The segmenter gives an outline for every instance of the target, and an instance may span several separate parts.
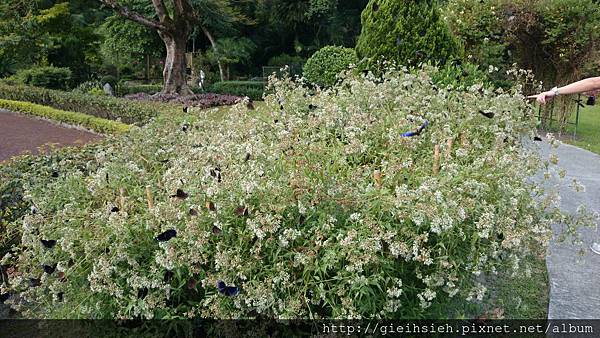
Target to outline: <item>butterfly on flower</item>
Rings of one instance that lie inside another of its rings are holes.
[[[401,137],[411,137],[420,135],[424,129],[426,129],[429,125],[429,121],[426,120],[423,125],[421,125],[416,131],[406,132],[408,133],[401,134]]]
[[[42,244],[45,248],[52,249],[57,243],[57,241],[55,240],[46,240],[42,239],[40,240]]]
[[[189,194],[188,194],[181,189],[177,189],[176,194],[171,196],[172,198],[176,198],[182,200],[183,200],[189,197]]]
[[[481,110],[479,110],[479,113],[484,116],[490,119],[493,118],[494,118],[495,114],[492,112],[488,112]]]
[[[217,288],[219,292],[220,293],[226,296],[230,297],[235,296],[239,294],[239,288],[234,286],[227,286],[225,282],[223,281],[218,281],[216,285]]]
[[[158,235],[155,239],[160,242],[164,242],[168,241],[173,238],[177,236],[177,231],[173,229],[170,229]]]
[[[56,265],[42,265],[42,267],[45,273],[50,274],[51,274],[55,271],[56,267]]]

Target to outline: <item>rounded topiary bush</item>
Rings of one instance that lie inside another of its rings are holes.
[[[362,14],[362,31],[356,47],[359,57],[367,59],[368,66],[372,68],[380,61],[392,61],[402,65],[416,64],[425,61],[430,61],[442,63],[457,58],[460,54],[459,49],[446,24],[441,18],[436,0],[410,1],[388,0],[371,0]]]
[[[284,77],[271,84],[273,92],[249,114],[248,102],[241,102],[224,115],[217,110],[160,119],[96,148],[92,159],[71,169],[57,164],[55,175],[48,169],[45,184],[23,184],[23,195],[38,209],[15,222],[21,233],[21,244],[0,262],[13,267],[1,291],[20,294],[6,301],[30,318],[175,318],[200,317],[223,318],[414,318],[450,316],[448,303],[483,299],[486,289],[477,276],[513,268],[517,274],[527,270],[523,263],[552,237],[551,224],[559,222],[572,231],[570,220],[557,212],[558,204],[529,179],[543,168],[555,173],[554,165],[542,163],[536,150],[525,146],[522,138],[535,136],[536,116],[518,89],[498,93],[475,85],[464,91],[436,87],[431,81],[435,68],[413,72],[391,72],[375,79],[351,73],[331,90],[312,89]]]
[[[316,52],[305,64],[303,73],[305,78],[313,84],[324,87],[331,86],[335,84],[338,74],[348,69],[352,64],[356,64],[358,61],[356,53],[353,49],[335,46],[327,46]]]

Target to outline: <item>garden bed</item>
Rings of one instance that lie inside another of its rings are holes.
[[[186,107],[192,107],[202,109],[223,106],[232,105],[238,102],[243,98],[231,95],[209,94],[197,94],[184,96],[173,94],[157,94],[151,95],[144,93],[138,93],[136,94],[130,94],[125,96],[126,99],[137,101],[144,101],[177,104],[183,105]]]
[[[392,72],[377,80],[352,75],[331,90],[314,91],[285,78],[273,84],[274,91],[255,111],[240,103],[215,119],[215,110],[161,119],[137,129],[94,151],[83,163],[64,159],[67,165],[57,178],[47,174],[37,181],[24,180],[22,192],[37,210],[9,223],[22,236],[16,252],[3,258],[2,263],[16,267],[4,292],[11,292],[39,305],[34,309],[21,307],[9,298],[8,302],[31,318],[162,318],[185,317],[230,318],[444,318],[460,314],[449,314],[448,305],[483,302],[488,290],[478,276],[495,276],[509,266],[513,272],[522,273],[545,246],[552,235],[550,224],[563,219],[552,198],[545,196],[529,179],[545,166],[536,154],[524,148],[521,139],[535,136],[535,118],[520,91],[498,92],[476,86],[463,91],[433,86],[429,70],[409,74]],[[39,286],[31,287],[30,280],[40,281]],[[39,171],[48,173],[54,163]],[[565,226],[575,226],[566,218]]]

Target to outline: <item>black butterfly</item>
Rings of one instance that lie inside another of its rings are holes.
[[[109,175],[107,172],[105,176],[106,179],[106,183],[109,184]]]
[[[240,206],[235,209],[236,216],[237,215],[241,217],[243,216],[247,216],[249,215],[248,208],[244,206]]]
[[[208,210],[213,211],[217,210],[216,209],[215,205],[212,201],[208,201],[207,203],[206,201],[206,206]]]
[[[64,294],[63,292],[59,292],[57,295],[58,301],[61,302],[62,302],[64,298]]]
[[[227,286],[225,282],[223,281],[218,281],[216,286],[219,292],[220,293],[224,295],[229,297],[231,296],[235,296],[239,294],[239,288],[234,286]]]
[[[42,265],[43,270],[48,274],[52,274],[55,270],[56,269],[56,265],[52,266],[48,265]]]
[[[184,106],[183,108],[183,112],[186,113],[190,112],[189,111],[189,107],[188,106]]]
[[[164,242],[168,241],[173,238],[176,237],[177,233],[176,230],[172,229],[170,229],[158,235],[155,239],[160,242]]]
[[[31,212],[34,216],[36,214],[38,210],[37,209],[35,206],[31,206]]]
[[[176,194],[171,196],[172,197],[180,199],[185,199],[189,197],[190,196],[181,189],[177,189]]]
[[[318,108],[318,106],[311,104],[309,104],[308,108],[311,112],[312,111]]]
[[[147,296],[149,291],[148,288],[144,287],[139,289],[138,290],[137,298],[139,299],[143,299]]]
[[[251,154],[249,153],[247,153],[245,157],[244,161],[247,162],[251,159]]]
[[[58,171],[52,171],[51,176],[51,177],[55,178],[59,177],[59,175]]]
[[[480,110],[479,113],[486,117],[492,119],[490,118],[494,118],[495,114],[492,112],[487,112]]]
[[[114,206],[111,210],[112,213],[116,213],[120,211],[120,209],[116,206]]]
[[[188,123],[184,123],[186,124],[183,124],[182,129],[183,132],[187,132],[189,130],[190,126]]]
[[[189,210],[189,215],[192,216],[196,216],[198,215],[198,211],[192,208],[192,209]]]
[[[219,167],[214,168],[216,169],[211,169],[210,174],[212,177],[216,178],[218,183],[222,182],[221,181],[221,171]]]
[[[246,106],[247,106],[247,109],[251,110],[255,110],[255,107],[252,100],[249,100]]]
[[[32,278],[30,278],[29,281],[30,286],[33,287],[37,287],[41,285],[41,283],[40,279]]]
[[[591,96],[589,97],[588,98],[588,99],[586,103],[589,106],[594,106],[596,101],[596,97],[595,96]]]
[[[215,226],[213,226],[212,231],[212,232],[214,235],[218,235],[222,233],[222,231],[219,227]]]
[[[164,276],[164,281],[165,283],[169,283],[172,279],[174,275],[174,273],[172,271],[168,270],[166,270]]]
[[[49,248],[50,249],[54,247],[57,243],[57,241],[55,240],[47,240],[41,239],[41,242],[45,248]]]
[[[535,136],[534,138],[534,142],[535,141],[541,142],[542,140],[542,138],[538,136]]]
[[[379,6],[378,3],[375,2],[372,7],[373,12],[377,12],[379,10]]]
[[[7,300],[10,298],[10,294],[8,293],[4,293],[6,294],[1,294],[0,297],[0,304],[2,304]]]

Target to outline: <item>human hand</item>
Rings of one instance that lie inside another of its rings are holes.
[[[528,99],[534,99],[538,102],[543,105],[545,104],[554,98],[556,95],[555,91],[550,90],[552,91],[547,91],[536,95],[528,96]]]

